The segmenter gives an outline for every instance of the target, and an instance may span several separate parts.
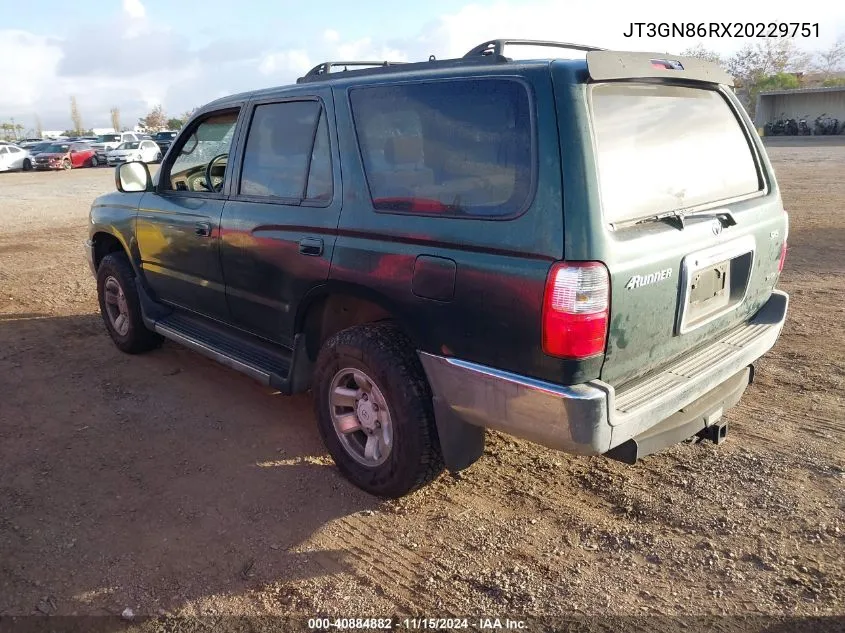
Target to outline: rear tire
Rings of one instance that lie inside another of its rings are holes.
[[[97,155],[95,155],[91,157],[91,160],[90,165],[93,169],[93,167],[97,167],[99,164],[99,162],[96,156]]]
[[[32,165],[31,161],[28,158],[24,160],[22,169],[26,172],[32,170]]]
[[[62,163],[62,169],[66,171],[72,169],[72,162],[68,159],[64,159]]]
[[[315,412],[321,437],[339,469],[354,485],[379,497],[396,498],[408,494],[435,479],[443,471],[443,459],[434,418],[431,392],[418,357],[409,339],[394,326],[387,324],[373,324],[349,328],[331,337],[323,346],[317,358],[313,387]],[[367,392],[371,402],[381,402],[380,414],[387,408],[385,419],[380,416],[379,428],[389,425],[387,450],[377,449],[375,456],[367,457],[364,447],[369,441],[366,424],[373,411],[367,409]],[[347,374],[363,377],[364,382],[370,382],[370,390],[362,387],[356,391],[355,381],[343,382]],[[361,429],[349,433],[336,429],[342,416]],[[335,395],[340,389],[351,400],[348,405],[339,405]],[[363,412],[358,414],[363,399]]]
[[[146,328],[142,316],[139,297],[135,281],[135,273],[126,255],[122,252],[105,255],[97,270],[97,286],[100,309],[106,328],[116,346],[125,353],[134,354],[143,353],[161,345],[162,337]]]

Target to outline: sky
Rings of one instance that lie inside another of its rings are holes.
[[[85,127],[110,127],[110,107],[119,107],[123,126],[132,126],[157,103],[174,116],[227,94],[291,83],[318,62],[333,59],[385,59],[411,61],[459,56],[485,40],[504,37],[578,42],[615,49],[678,52],[697,43],[727,55],[755,40],[718,37],[698,38],[625,38],[632,22],[818,22],[819,37],[797,38],[796,44],[810,51],[830,47],[839,36],[845,35],[845,3],[771,0],[753,3],[717,0],[699,3],[653,0],[646,3],[592,0],[510,0],[475,3],[458,0],[392,1],[186,0],[46,0],[27,2],[4,1],[0,27],[0,121],[14,120],[32,130],[38,116],[45,131],[70,128],[70,97],[75,94]]]

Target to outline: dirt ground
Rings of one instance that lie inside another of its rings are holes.
[[[34,614],[170,614],[193,615],[475,616],[699,614],[845,615],[845,418],[842,393],[845,386],[845,146],[770,148],[791,220],[790,250],[781,286],[791,294],[791,312],[781,340],[759,365],[756,382],[728,417],[732,429],[725,444],[681,444],[631,467],[602,458],[572,457],[491,432],[485,457],[458,478],[447,475],[403,501],[382,502],[355,489],[338,474],[319,441],[308,395],[286,398],[172,343],[139,358],[120,354],[104,331],[83,252],[88,206],[95,195],[113,188],[112,169],[88,169],[62,173],[0,174],[0,616]]]

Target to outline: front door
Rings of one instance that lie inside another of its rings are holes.
[[[149,285],[159,300],[215,319],[227,320],[228,312],[219,254],[220,234],[220,218],[226,198],[224,185],[229,177],[228,156],[233,144],[240,106],[210,113],[195,120],[178,140],[179,145],[162,166],[155,192],[148,193],[142,198],[137,217],[136,232],[142,267]]]
[[[298,302],[308,291],[325,282],[329,272],[340,210],[340,171],[337,167],[337,139],[329,122],[334,120],[331,91],[317,89],[313,96],[253,103],[251,109],[244,153],[237,170],[239,177],[232,185],[232,194],[225,206],[222,221],[222,261],[227,287],[226,291],[233,320],[239,326],[269,340],[291,347]]]

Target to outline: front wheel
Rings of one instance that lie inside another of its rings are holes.
[[[64,159],[62,163],[62,169],[67,171],[72,169],[72,162],[68,159]]]
[[[135,274],[125,253],[113,253],[104,257],[97,270],[97,285],[100,310],[107,330],[116,346],[122,351],[132,354],[148,351],[160,345],[162,337],[146,328],[143,321],[138,292],[135,283]]]
[[[413,345],[397,328],[386,323],[353,327],[336,334],[325,343],[318,356],[313,387],[315,411],[321,436],[340,471],[355,485],[374,495],[395,498],[407,494],[433,480],[443,471],[443,460],[435,424],[430,389]]]
[[[32,165],[31,161],[28,158],[24,160],[22,168],[24,172],[29,171],[32,169]]]
[[[99,164],[99,162],[96,156],[97,155],[95,155],[91,157],[91,159],[90,163],[91,167],[97,167]]]

